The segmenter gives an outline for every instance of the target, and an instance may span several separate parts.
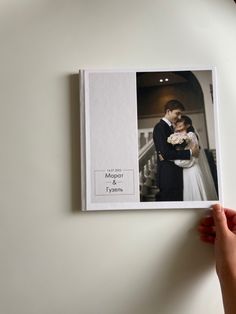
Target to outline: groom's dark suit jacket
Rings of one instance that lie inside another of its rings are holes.
[[[173,132],[170,127],[165,121],[161,119],[154,128],[153,134],[153,138],[155,145],[157,153],[157,185],[160,190],[157,200],[164,201],[183,201],[183,168],[177,166],[172,160],[178,160],[176,159],[185,160],[189,160],[191,156],[189,150],[175,150],[174,146],[168,143],[167,139]],[[165,160],[160,160],[163,158]]]

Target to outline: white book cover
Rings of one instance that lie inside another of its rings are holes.
[[[220,178],[220,158],[219,154],[216,79],[216,73],[215,68],[182,69],[128,70],[80,70],[80,97],[81,139],[82,207],[83,211],[98,210],[149,209],[182,208],[208,208],[213,204],[222,201]],[[172,133],[181,137],[182,141],[185,136],[184,144],[178,145],[168,142]],[[162,134],[163,129],[168,133]]]

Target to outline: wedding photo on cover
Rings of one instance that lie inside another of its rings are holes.
[[[140,202],[209,201],[218,200],[217,162],[213,87],[212,70],[199,70],[197,71],[137,72],[136,76],[137,82],[137,104],[138,126],[139,164]]]

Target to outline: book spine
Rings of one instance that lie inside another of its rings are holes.
[[[81,152],[81,210],[84,211],[86,210],[86,156],[85,135],[85,90],[84,83],[85,85],[84,78],[84,70],[80,70],[79,73],[79,81],[80,101],[80,132]]]

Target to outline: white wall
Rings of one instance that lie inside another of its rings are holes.
[[[234,165],[234,125],[236,113],[236,94],[234,74],[236,43],[236,5],[232,0],[176,1],[169,0],[123,1],[103,0],[97,1],[1,0],[0,5],[0,133],[1,137],[0,208],[0,314],[177,314],[222,313],[222,307],[219,286],[215,275],[212,248],[199,243],[195,225],[204,212],[191,210],[81,213],[79,202],[79,118],[77,81],[73,75],[80,68],[141,68],[216,65],[218,70],[220,133],[225,204],[232,207],[236,206],[236,196],[233,185],[236,172]]]

